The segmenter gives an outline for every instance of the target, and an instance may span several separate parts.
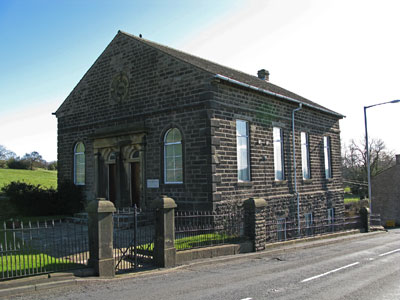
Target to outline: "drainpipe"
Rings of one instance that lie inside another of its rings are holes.
[[[299,103],[299,107],[293,110],[292,113],[292,138],[293,156],[294,176],[294,187],[297,203],[297,207],[298,227],[298,234],[300,238],[300,229],[301,231],[300,222],[300,213],[299,196],[297,188],[297,180],[296,161],[296,157],[295,138],[295,112],[296,112],[302,109],[302,103]]]

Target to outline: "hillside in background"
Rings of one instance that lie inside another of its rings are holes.
[[[18,181],[25,182],[31,184],[36,185],[40,184],[42,187],[49,188],[51,187],[57,189],[57,171],[41,170],[43,169],[33,170],[27,170],[5,169],[0,169],[0,189],[5,185],[6,185],[13,181]]]

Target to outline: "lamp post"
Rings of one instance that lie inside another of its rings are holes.
[[[369,206],[371,214],[372,212],[372,205],[371,186],[371,181],[370,162],[370,158],[369,149],[368,138],[367,123],[367,119],[366,110],[369,108],[376,106],[392,103],[396,103],[400,102],[400,100],[394,100],[386,102],[385,102],[368,106],[364,106],[364,111],[365,131],[366,148],[367,158],[367,168],[368,184],[368,188]]]

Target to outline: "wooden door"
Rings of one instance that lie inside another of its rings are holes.
[[[140,178],[141,180],[140,171],[140,163],[138,162],[132,162],[131,165],[131,192],[132,204],[134,207],[135,203],[138,208],[140,207],[140,197],[141,193],[140,188]]]

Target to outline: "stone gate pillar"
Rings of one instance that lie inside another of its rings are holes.
[[[365,231],[366,232],[370,232],[370,209],[366,207],[362,207],[359,212],[360,214],[361,221],[362,227]]]
[[[159,196],[161,197],[154,199],[153,206],[156,210],[155,234],[154,253],[154,259],[156,266],[161,267],[170,267],[175,266],[176,262],[176,249],[174,245],[175,237],[174,210],[177,206],[173,199],[164,195]]]
[[[253,248],[255,252],[264,250],[266,243],[266,213],[265,211],[267,204],[266,200],[262,198],[250,198],[244,202],[245,214],[245,233],[253,242]]]
[[[103,198],[97,198],[96,200],[92,200],[87,206],[88,218],[89,251],[89,266],[93,267],[97,275],[101,277],[113,277],[115,274],[115,262],[113,256],[113,214],[116,210],[113,203]]]

